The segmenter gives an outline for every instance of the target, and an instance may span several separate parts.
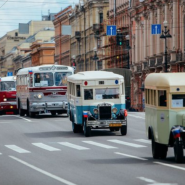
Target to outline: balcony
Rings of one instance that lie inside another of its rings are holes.
[[[104,26],[101,24],[93,24],[93,32],[95,33],[95,37],[99,37],[100,33],[104,31]]]
[[[155,58],[151,58],[150,60],[149,58],[149,67],[151,68],[155,68]]]
[[[134,66],[134,72],[137,73],[141,73],[142,71],[142,66],[141,65],[138,65]]]
[[[159,57],[157,57],[156,63],[156,67],[159,67],[163,65],[163,57],[161,56]]]

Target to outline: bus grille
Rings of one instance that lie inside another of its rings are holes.
[[[111,106],[99,106],[99,119],[103,120],[107,119],[111,119],[112,115],[111,108]]]
[[[16,98],[7,98],[7,101],[16,101]]]

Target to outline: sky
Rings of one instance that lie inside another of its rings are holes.
[[[48,12],[53,13],[57,13],[66,7],[70,5],[74,6],[77,3],[79,3],[79,0],[0,0],[0,37],[4,36],[7,32],[18,28],[19,23],[27,23],[31,20],[41,20],[41,16],[44,15],[48,15]]]

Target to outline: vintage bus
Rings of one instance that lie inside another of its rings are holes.
[[[37,114],[42,113],[51,112],[52,115],[67,113],[67,108],[68,106],[66,93],[67,91],[67,77],[73,74],[74,72],[73,68],[68,66],[60,65],[42,65],[44,66],[39,66],[20,69],[17,74],[17,96],[16,96],[18,108],[20,116],[27,114],[27,116],[33,117]]]
[[[88,71],[86,72],[80,72],[67,78],[68,82],[68,92],[69,112],[70,120],[72,123],[72,128],[74,133],[83,131],[85,136],[87,137],[91,135],[91,129],[110,129],[110,131],[120,131],[122,136],[127,134],[127,112],[125,109],[125,91],[124,80],[123,76],[115,74],[111,72],[99,71]]]
[[[0,78],[0,114],[10,114],[17,113],[16,95],[16,77],[14,76],[10,76],[8,77],[4,77]]]
[[[173,147],[174,149],[175,158],[176,162],[183,162],[183,150],[185,147],[185,83],[184,81],[185,77],[185,73],[154,73],[148,75],[145,80],[145,91],[146,103],[145,110],[146,120],[145,118],[146,131],[148,138],[151,139],[152,147],[152,154],[154,159],[160,158],[164,159],[167,155],[168,147]]]

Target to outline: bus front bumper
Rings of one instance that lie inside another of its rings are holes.
[[[10,111],[17,110],[17,103],[15,102],[1,102],[0,105],[0,110],[6,111]]]
[[[126,121],[127,120],[97,120],[89,121],[88,119],[87,126],[89,126],[93,128],[105,128],[116,127],[120,127],[127,124]]]
[[[50,111],[59,111],[66,110],[67,112],[68,107],[68,103],[66,102],[46,102],[48,103],[42,102],[44,103],[32,103],[30,104],[30,108],[31,112],[38,112],[47,110]]]

